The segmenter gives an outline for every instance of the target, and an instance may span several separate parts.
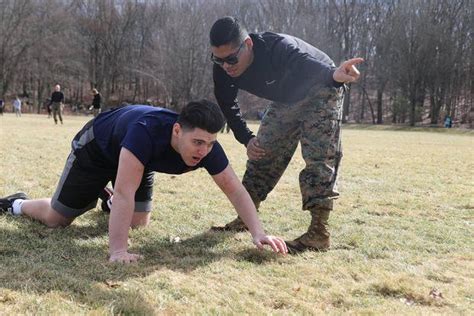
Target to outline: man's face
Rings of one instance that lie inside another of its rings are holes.
[[[59,92],[60,91],[60,87],[61,86],[57,85],[54,87],[55,91]]]
[[[183,129],[178,123],[174,123],[171,144],[172,146],[181,156],[186,165],[191,167],[195,166],[211,151],[213,146],[216,142],[217,134],[213,134],[199,128],[195,128],[191,130]]]
[[[253,44],[252,40],[248,37],[244,42],[237,46],[231,43],[223,45],[216,47],[211,45],[212,57],[213,61],[217,64],[221,66],[229,76],[234,77],[238,77],[243,74],[253,61],[253,52],[252,50]],[[235,60],[237,62],[234,64]]]

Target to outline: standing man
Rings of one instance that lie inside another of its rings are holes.
[[[54,122],[57,124],[57,116],[58,116],[61,123],[62,124],[63,124],[62,113],[63,106],[65,98],[63,92],[61,92],[61,88],[59,84],[55,84],[54,91],[51,96],[51,102],[50,104],[52,108]]]
[[[19,193],[0,199],[0,212],[5,212],[15,215],[23,214],[39,221],[50,227],[67,226],[76,218],[96,206],[98,198],[106,184],[111,180],[114,184],[114,192],[109,221],[109,246],[110,260],[127,263],[137,261],[142,256],[128,252],[128,232],[130,227],[143,226],[149,224],[151,207],[154,171],[170,174],[182,174],[202,167],[206,169],[215,182],[226,195],[248,227],[253,238],[253,243],[260,249],[266,244],[270,245],[274,252],[287,253],[287,247],[282,239],[265,234],[258,218],[256,210],[249,195],[233,171],[222,148],[216,140],[217,134],[224,124],[224,119],[218,105],[203,100],[190,103],[184,107],[180,115],[164,109],[147,106],[128,106],[103,113],[85,125],[72,141],[72,149],[55,193],[51,199],[28,200],[24,193]]]
[[[97,89],[93,88],[95,89],[92,89],[93,99],[92,104],[90,108],[93,112],[94,117],[101,113],[101,96]]]
[[[344,83],[356,81],[360,74],[354,66],[364,61],[359,57],[344,62],[337,68],[329,57],[323,52],[300,39],[289,35],[268,32],[256,34],[248,34],[235,17],[225,17],[216,21],[210,30],[211,58],[214,63],[213,73],[215,96],[237,140],[246,146],[248,158],[247,167],[242,182],[249,193],[257,209],[280,179],[300,142],[306,166],[300,173],[299,179],[302,196],[302,209],[310,211],[312,219],[307,232],[287,244],[289,251],[295,253],[307,250],[327,250],[330,246],[330,234],[328,228],[328,220],[330,212],[333,208],[333,200],[339,196],[336,186],[336,179],[342,154],[340,136]],[[241,115],[237,95],[239,88],[257,96],[273,101],[262,120],[257,136],[250,131]],[[246,225],[238,218],[222,227],[214,227],[215,230],[245,231]]]
[[[13,101],[13,108],[16,115],[16,117],[21,117],[21,110],[22,102],[18,95],[17,95]]]

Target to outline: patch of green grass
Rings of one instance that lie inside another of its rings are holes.
[[[332,249],[327,252],[284,257],[254,249],[248,233],[213,233],[208,231],[210,226],[224,223],[236,217],[232,207],[207,174],[202,170],[179,176],[156,174],[152,221],[149,227],[131,231],[131,249],[145,255],[145,259],[137,264],[126,266],[107,263],[107,215],[99,210],[92,210],[64,229],[50,229],[27,219],[0,215],[0,314],[233,314],[337,314],[350,312],[360,314],[470,314],[474,307],[474,248],[472,231],[474,226],[474,140],[472,131],[351,125],[343,129],[344,155],[339,184],[341,196],[331,217]],[[89,118],[81,117],[65,117],[65,124],[56,126],[44,116],[26,115],[18,119],[9,113],[0,118],[0,196],[23,190],[33,198],[49,197],[53,194],[70,148],[70,140]],[[260,217],[267,232],[292,240],[305,231],[311,217],[301,210],[298,175],[304,165],[299,149],[278,185],[261,207]],[[236,172],[241,178],[245,170],[245,149],[234,140],[231,134],[219,134],[218,138],[225,149]]]

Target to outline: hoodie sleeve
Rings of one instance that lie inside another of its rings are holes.
[[[229,125],[233,132],[236,139],[241,143],[245,145],[249,142],[249,140],[255,136],[247,126],[246,122],[242,117],[237,97],[238,89],[231,81],[219,65],[214,65],[213,71],[214,91],[216,99]]]

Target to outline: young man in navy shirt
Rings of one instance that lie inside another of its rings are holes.
[[[128,252],[128,235],[129,227],[142,226],[149,224],[150,216],[154,172],[173,174],[181,174],[201,167],[206,169],[216,183],[227,196],[239,215],[249,228],[254,243],[260,250],[266,243],[276,252],[287,253],[286,245],[281,238],[265,235],[258,218],[256,211],[249,195],[234,173],[222,148],[216,140],[217,134],[224,124],[223,116],[218,106],[205,100],[190,103],[184,107],[180,115],[165,109],[146,106],[128,106],[103,113],[85,125],[72,141],[72,149],[55,193],[51,199],[28,200],[24,193],[18,193],[0,200],[0,210],[17,215],[23,214],[39,221],[50,227],[68,226],[77,217],[96,206],[97,200],[104,187],[110,181],[114,181],[114,193],[109,222],[109,245],[110,261],[129,263],[140,259],[141,255]]]

